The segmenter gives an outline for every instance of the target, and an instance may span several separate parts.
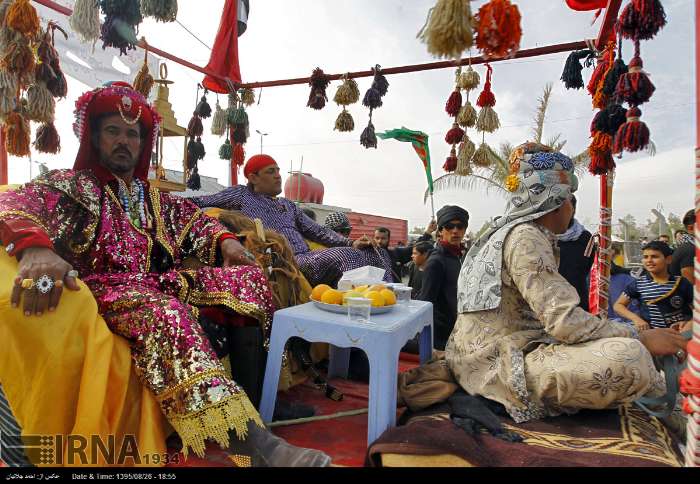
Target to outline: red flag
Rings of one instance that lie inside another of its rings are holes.
[[[587,11],[600,9],[607,8],[608,0],[566,0],[567,5],[573,10],[582,11]]]
[[[218,31],[208,64],[205,68],[215,73],[225,79],[229,79],[235,83],[241,83],[241,78],[238,55],[238,16],[237,8],[238,0],[226,0],[223,10]],[[226,82],[222,79],[207,75],[204,79],[203,86],[211,91],[224,94],[229,92],[229,88]]]

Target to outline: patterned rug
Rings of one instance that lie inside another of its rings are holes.
[[[371,466],[476,466],[480,467],[541,466],[574,466],[597,467],[618,466],[622,467],[681,466],[682,460],[677,441],[659,421],[634,406],[625,406],[611,411],[583,411],[578,414],[518,424],[509,419],[501,418],[506,427],[524,437],[524,443],[511,443],[496,438],[486,433],[471,436],[450,421],[448,405],[442,404],[415,414],[405,414],[401,419],[405,424],[385,432],[368,450],[367,464]]]

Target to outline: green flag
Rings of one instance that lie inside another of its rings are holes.
[[[403,128],[390,130],[376,135],[382,139],[395,139],[404,142],[411,142],[414,149],[423,163],[427,179],[429,192],[433,194],[433,181],[432,177],[428,139],[428,135],[420,131],[415,131],[402,127]]]

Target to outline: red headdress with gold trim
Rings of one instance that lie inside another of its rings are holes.
[[[100,180],[106,181],[113,177],[109,171],[98,163],[99,155],[92,142],[91,119],[99,115],[112,113],[120,114],[125,121],[130,124],[140,123],[141,127],[145,132],[142,149],[139,161],[133,176],[142,180],[147,180],[153,146],[158,133],[161,117],[141,93],[135,90],[126,82],[117,81],[84,93],[76,102],[76,107],[74,112],[75,118],[73,129],[80,142],[80,145],[74,166],[75,170],[91,169],[97,175]]]

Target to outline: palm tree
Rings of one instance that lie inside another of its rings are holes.
[[[465,176],[449,173],[434,180],[434,191],[453,189],[462,190],[474,190],[480,188],[485,188],[487,192],[492,189],[504,196],[509,193],[505,188],[505,180],[509,173],[508,159],[514,146],[509,142],[502,142],[497,151],[489,150],[490,166],[486,167],[473,167],[474,174]],[[533,122],[532,130],[533,140],[538,143],[542,143],[546,113],[552,93],[552,82],[544,86],[543,92],[539,99]],[[572,157],[576,171],[579,176],[586,172],[590,161],[588,150]],[[543,143],[557,151],[561,151],[566,144],[566,140],[561,139],[562,135],[560,133],[551,137]],[[424,197],[424,203],[430,195],[427,190]]]

